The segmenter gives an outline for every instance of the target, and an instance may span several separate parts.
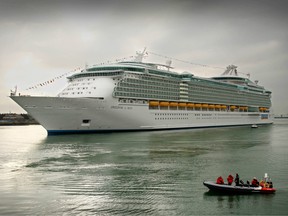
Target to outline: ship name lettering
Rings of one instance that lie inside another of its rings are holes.
[[[111,106],[111,109],[123,109],[123,107],[119,106]]]

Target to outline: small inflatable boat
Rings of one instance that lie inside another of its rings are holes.
[[[224,184],[218,184],[211,181],[204,181],[203,184],[211,190],[209,191],[212,191],[220,193],[239,194],[261,193],[269,194],[270,193],[275,193],[276,189],[274,188],[269,188],[258,186],[259,187],[245,186],[240,186]]]

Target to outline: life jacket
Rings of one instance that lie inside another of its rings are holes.
[[[251,183],[253,186],[258,186],[259,184],[259,182],[255,179],[253,179]]]
[[[234,177],[231,175],[230,174],[227,178],[228,183],[230,186],[233,182]]]
[[[222,177],[220,177],[222,176],[218,177],[216,183],[219,184],[224,184],[224,181]]]

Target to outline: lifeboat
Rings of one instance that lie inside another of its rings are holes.
[[[200,104],[195,104],[195,108],[201,108],[203,106]]]
[[[186,103],[178,103],[178,106],[181,107],[186,107]]]
[[[149,106],[158,106],[159,104],[159,102],[157,101],[149,101]]]
[[[248,110],[248,107],[246,106],[240,106],[239,109],[242,110]]]
[[[261,106],[259,109],[260,112],[263,112],[264,110],[263,106],[262,108]]]
[[[221,105],[215,105],[216,110],[217,109],[221,109]]]
[[[163,102],[163,101],[158,104],[162,107],[168,107],[169,106],[169,102]]]
[[[223,110],[227,108],[227,106],[225,105],[221,105],[221,109],[223,109]]]
[[[215,107],[215,105],[211,104],[207,107],[209,107],[209,109],[214,109]]]
[[[187,107],[192,108],[195,106],[194,103],[187,103]]]
[[[208,104],[202,104],[202,108],[208,108],[209,107]]]
[[[177,107],[178,105],[178,103],[176,102],[170,102],[169,105],[171,107]]]

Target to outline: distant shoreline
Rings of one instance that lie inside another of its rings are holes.
[[[39,125],[39,123],[31,123],[27,122],[29,123],[24,122],[22,123],[16,122],[8,123],[4,122],[0,122],[0,126],[20,126],[35,125]]]
[[[27,114],[23,114],[9,113],[3,113],[1,114],[0,115],[0,126],[11,126],[28,125],[37,125],[39,124],[34,118]]]

